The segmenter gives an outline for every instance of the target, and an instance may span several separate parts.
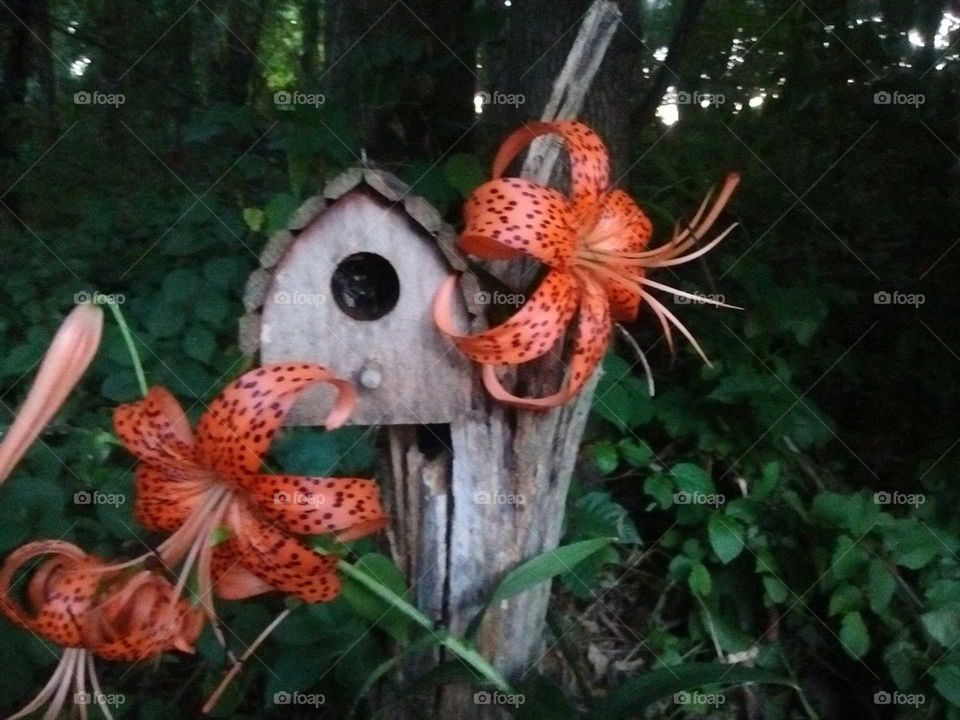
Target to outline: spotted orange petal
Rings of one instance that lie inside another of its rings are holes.
[[[134,516],[139,523],[148,530],[172,532],[178,529],[186,520],[202,498],[204,492],[209,489],[212,479],[202,478],[193,479],[172,477],[162,470],[142,462],[136,467],[135,474],[136,491],[134,510]]]
[[[596,369],[606,351],[613,325],[609,303],[602,289],[591,282],[587,282],[581,303],[576,332],[573,342],[573,354],[569,362],[568,376],[564,387],[555,394],[541,398],[521,398],[507,391],[497,377],[495,365],[485,363],[482,374],[485,386],[494,398],[511,405],[527,409],[541,409],[554,407],[564,404],[577,394]]]
[[[339,579],[335,571],[336,558],[319,554],[307,547],[299,540],[283,531],[278,525],[261,519],[242,503],[238,502],[232,505],[228,517],[228,526],[234,535],[227,542],[236,554],[241,565],[251,573],[277,590],[290,594],[310,603],[332,601],[339,593]]]
[[[649,243],[652,236],[653,226],[649,219],[623,190],[614,189],[603,198],[603,208],[597,223],[590,236],[595,239],[585,249],[614,254],[637,253],[643,251]],[[608,295],[614,321],[631,321],[636,318],[642,297],[639,285],[618,279],[612,276],[603,275],[597,279]],[[632,268],[635,275],[643,272],[642,268]]]
[[[570,155],[571,167],[571,197],[576,205],[582,209],[597,201],[609,186],[610,176],[608,153],[603,141],[592,129],[581,123],[573,121],[557,121],[553,122],[532,122],[519,129],[509,136],[499,149],[493,164],[493,178],[500,178],[516,155],[539,136],[552,134],[560,137]]]
[[[176,478],[197,478],[207,474],[197,461],[196,448],[188,420],[177,400],[167,389],[154,385],[143,400],[118,406],[114,413],[114,426],[119,439],[130,452],[151,465]]]
[[[333,478],[280,475],[256,475],[249,478],[245,485],[247,498],[257,504],[257,511],[289,532],[305,535],[337,533],[340,540],[354,539],[373,533],[386,526],[388,519],[382,508],[379,485],[372,480],[353,478]]]
[[[245,475],[258,472],[274,435],[287,413],[304,390],[319,382],[334,384],[338,393],[336,402],[326,421],[326,428],[331,429],[341,426],[348,418],[356,403],[356,392],[350,383],[335,376],[322,366],[298,363],[283,363],[264,366],[246,373],[228,387],[210,406],[202,417],[197,429],[200,453],[206,465],[220,473],[227,479],[239,479]]]
[[[239,563],[237,552],[229,540],[213,548],[212,573],[213,583],[217,596],[227,600],[240,600],[273,591],[273,587],[251,573]]]
[[[103,575],[89,572],[100,562],[95,558],[87,555],[79,548],[64,541],[39,541],[22,546],[8,556],[0,572],[0,611],[13,622],[65,647],[77,647],[81,642],[80,619],[90,606]],[[29,606],[25,609],[13,595],[13,577],[30,561],[47,555],[52,556],[39,563],[28,583],[26,594]]]
[[[560,192],[521,179],[509,178],[487,182],[476,189],[464,205],[464,228],[457,241],[464,251],[488,260],[510,259],[526,255],[537,259],[553,267],[563,267],[573,258],[576,216],[568,199]]]
[[[84,644],[99,656],[109,660],[135,662],[174,649],[191,652],[203,625],[202,612],[185,600],[177,598],[174,586],[165,578],[154,572],[146,570],[113,585],[97,605],[86,613],[83,624]]]
[[[434,319],[440,330],[453,338],[456,345],[465,355],[476,362],[500,364],[516,364],[526,362],[545,355],[563,335],[575,311],[580,293],[578,280],[571,274],[554,270],[549,272],[540,285],[519,311],[504,323],[489,330],[472,335],[460,335],[453,326],[452,313],[453,296],[456,286],[456,276],[448,278],[438,293],[434,305]]]

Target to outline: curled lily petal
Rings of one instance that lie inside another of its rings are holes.
[[[471,335],[462,335],[453,327],[451,310],[457,277],[448,278],[438,293],[434,305],[434,319],[441,331],[452,337],[456,346],[468,357],[477,362],[497,364],[518,364],[541,357],[551,350],[564,332],[575,311],[580,294],[579,283],[571,274],[552,270],[519,311],[504,323],[489,330]]]
[[[464,207],[464,228],[457,241],[464,251],[488,260],[509,259],[527,255],[553,267],[563,266],[572,259],[575,247],[575,214],[570,202],[562,193],[521,179],[509,178],[487,182],[473,192]]]
[[[516,155],[536,138],[545,135],[558,135],[570,155],[571,167],[571,197],[575,205],[581,206],[585,203],[593,202],[608,188],[610,177],[608,152],[602,140],[592,129],[582,123],[571,121],[532,122],[517,130],[504,141],[495,158],[493,165],[493,178],[500,178]]]
[[[83,303],[71,311],[56,334],[49,349],[44,357],[37,375],[17,416],[0,445],[0,485],[9,476],[13,468],[61,406],[72,389],[76,385],[94,357],[100,341],[103,323],[103,313],[99,307]]]
[[[153,572],[144,570],[108,591],[96,606],[88,612],[83,624],[85,644],[102,658],[118,661],[138,661],[170,649],[192,652],[203,625],[202,613],[187,601],[178,597],[174,587],[167,579]]]
[[[174,478],[200,478],[208,475],[197,460],[196,444],[187,419],[178,401],[166,388],[155,386],[149,389],[147,397],[140,401],[119,406],[114,413],[114,427],[119,438],[129,452]]]
[[[339,591],[339,579],[335,571],[335,557],[318,554],[293,537],[284,532],[273,523],[263,520],[243,504],[237,503],[231,510],[228,520],[228,525],[234,536],[225,542],[236,552],[241,565],[251,573],[278,590],[291,594],[309,603],[326,602],[334,599]]]
[[[20,547],[7,557],[0,572],[0,609],[7,618],[19,626],[28,628],[64,646],[75,646],[79,640],[79,629],[76,618],[88,605],[96,588],[95,581],[92,588],[87,586],[88,577],[84,577],[81,571],[72,575],[70,570],[80,570],[86,567],[89,556],[73,544],[62,541],[37,541]],[[35,572],[27,587],[28,608],[24,608],[13,595],[13,576],[32,560],[51,556],[35,564]],[[44,613],[51,596],[69,588],[70,596],[58,597],[55,607]],[[46,634],[49,629],[53,635]]]
[[[240,564],[237,553],[228,542],[213,549],[212,581],[216,594],[220,597],[227,600],[235,600],[244,599],[273,591],[273,587],[250,572]]]
[[[588,284],[581,304],[573,346],[573,354],[569,364],[568,375],[564,387],[554,394],[541,398],[525,398],[517,396],[505,389],[497,376],[495,365],[484,364],[482,374],[485,386],[494,398],[517,407],[540,410],[559,406],[567,402],[579,392],[598,366],[608,346],[613,323],[607,298],[598,287]]]
[[[287,413],[304,391],[320,382],[332,384],[338,393],[336,402],[326,421],[326,428],[333,429],[345,423],[356,404],[356,391],[350,383],[337,377],[322,366],[310,364],[283,363],[265,366],[247,373],[234,382],[212,403],[201,419],[197,429],[200,450],[207,466],[227,479],[236,479],[248,474],[259,472],[263,457]]]
[[[388,519],[382,508],[379,486],[374,481],[356,478],[333,478],[280,475],[256,475],[249,478],[245,483],[248,498],[256,502],[259,510],[267,519],[274,521],[286,531],[302,535],[339,533],[340,540],[357,538],[382,529],[387,523]]]
[[[596,225],[590,234],[590,239],[579,252],[586,258],[596,257],[598,253],[621,254],[642,252],[652,238],[652,223],[627,194],[620,190],[612,190],[603,198],[603,207]],[[616,321],[629,321],[636,318],[643,297],[637,284],[619,275],[611,274],[597,278],[610,299],[612,315]]]

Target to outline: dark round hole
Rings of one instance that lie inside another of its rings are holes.
[[[339,264],[333,274],[331,281],[332,294],[337,305],[347,316],[360,321],[370,321],[382,318],[392,310],[398,302],[400,290],[399,278],[390,262],[381,256],[373,253],[362,252],[350,255]]]

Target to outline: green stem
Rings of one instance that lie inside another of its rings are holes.
[[[129,351],[141,393],[145,396],[149,393],[145,375],[139,355],[135,346],[133,336],[117,303],[111,301],[107,303],[118,325]]]
[[[355,580],[402,612],[415,622],[433,634],[436,630],[434,624],[428,617],[380,582],[344,560],[339,560],[337,567],[345,575]],[[457,637],[443,631],[441,644],[462,659],[499,690],[510,695],[514,691],[505,678],[481,654]]]

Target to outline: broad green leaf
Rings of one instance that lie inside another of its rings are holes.
[[[828,609],[828,615],[841,615],[861,609],[862,595],[859,589],[848,583],[842,583],[835,589],[830,598]]]
[[[926,631],[938,642],[946,648],[952,648],[960,639],[960,603],[952,603],[921,615],[921,621]]]
[[[751,497],[757,500],[763,500],[769,497],[774,491],[780,482],[781,466],[779,462],[775,461],[764,464],[762,469],[760,478],[755,484],[751,492]]]
[[[942,697],[946,699],[955,706],[960,706],[960,667],[952,664],[942,664],[932,669],[930,673],[935,679],[934,687]]]
[[[655,453],[646,442],[633,440],[625,438],[619,441],[617,445],[621,455],[632,467],[645,467],[654,459]]]
[[[862,616],[859,612],[850,612],[843,617],[839,635],[845,650],[855,658],[862,658],[868,651],[870,647],[870,637]]]
[[[253,232],[259,232],[263,226],[266,216],[265,212],[261,208],[253,207],[244,208],[242,213],[244,221]]]
[[[671,475],[676,483],[678,490],[692,494],[694,493],[711,494],[714,492],[714,485],[710,477],[705,470],[696,465],[688,463],[681,463],[671,467]]]
[[[917,522],[907,522],[898,525],[888,531],[886,537],[886,541],[895,563],[901,566],[914,570],[921,569],[930,563],[944,548],[937,536],[932,530]]]
[[[574,543],[545,552],[525,562],[508,573],[499,583],[489,602],[494,604],[514,596],[571,569],[578,563],[593,554],[610,545],[612,538],[597,538]]]
[[[186,354],[191,357],[202,362],[208,362],[212,357],[216,349],[216,341],[212,333],[207,329],[199,325],[191,325],[186,329],[183,340],[183,349]]]
[[[601,441],[587,446],[587,452],[594,462],[599,472],[603,475],[608,475],[614,472],[617,468],[619,464],[619,456],[616,448],[610,441]]]
[[[871,563],[868,573],[868,585],[867,589],[870,607],[875,612],[879,614],[885,612],[892,598],[896,588],[896,581],[886,567],[884,561],[875,558]]]
[[[787,598],[789,594],[789,590],[785,584],[778,578],[768,574],[762,575],[762,583],[767,594],[772,602],[779,604],[784,602]]]
[[[412,621],[407,616],[365,587],[348,577],[343,577],[341,595],[359,615],[390,633],[399,642],[405,644],[409,641]],[[405,600],[408,592],[403,575],[390,558],[377,553],[370,553],[357,560],[357,567]]]
[[[712,591],[712,581],[710,573],[703,563],[699,562],[695,562],[691,568],[688,580],[689,587],[693,593],[702,597],[709,596]]]
[[[486,180],[486,170],[476,155],[465,153],[458,153],[451,156],[444,165],[444,175],[451,186],[463,197],[467,197],[472,191]]]
[[[644,491],[653,498],[661,509],[666,509],[673,505],[674,487],[674,483],[669,477],[661,475],[649,475],[644,483]]]
[[[744,531],[742,525],[736,520],[715,512],[710,518],[708,525],[708,532],[710,544],[722,563],[727,564],[740,555],[744,548]]]

